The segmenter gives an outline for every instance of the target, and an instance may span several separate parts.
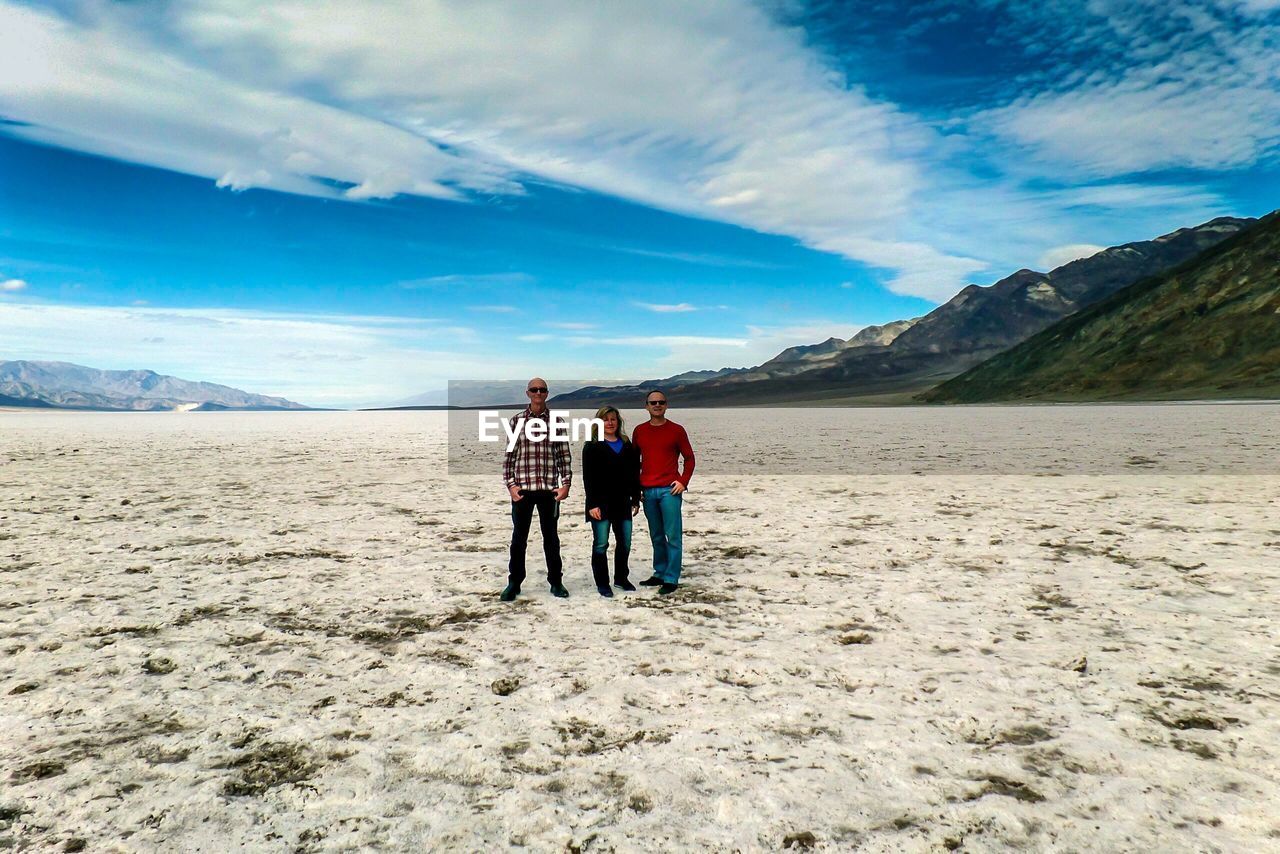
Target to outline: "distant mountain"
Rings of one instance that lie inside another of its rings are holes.
[[[641,387],[658,386],[682,384],[691,384],[732,375],[746,371],[748,368],[722,368],[717,370],[703,370],[689,371],[661,379],[645,380],[638,384]]]
[[[1117,291],[922,396],[932,402],[970,402],[1008,400],[1082,401],[1088,400],[1280,397],[1280,213],[1274,213],[1252,228],[1212,248],[1179,267]]]
[[[119,411],[212,410],[305,410],[310,408],[283,398],[254,394],[218,384],[188,381],[146,370],[108,371],[63,362],[25,361],[0,361],[0,405],[53,408]]]
[[[846,343],[834,338],[816,345],[790,348],[759,367],[696,383],[671,385],[666,390],[684,406],[749,405],[796,402],[885,403],[910,402],[913,396],[955,376],[1022,341],[1076,311],[1131,284],[1170,269],[1249,227],[1257,220],[1225,217],[1149,240],[1113,247],[1045,273],[1022,269],[988,287],[970,285],[924,317],[865,330]],[[592,389],[593,399],[610,399],[620,392],[633,396],[644,389]]]
[[[482,381],[451,382],[448,388],[430,391],[388,404],[388,408],[454,406],[458,407],[507,405],[524,399],[524,391],[528,380],[486,382]]]
[[[786,364],[812,364],[816,362],[832,360],[837,354],[853,348],[871,346],[887,346],[917,322],[917,319],[895,321],[888,324],[866,327],[847,340],[831,337],[818,344],[797,346],[786,349],[755,370],[766,370],[771,366],[780,366]]]
[[[567,407],[583,408],[598,406],[607,403],[622,405],[635,400],[639,406],[650,389],[685,388],[713,380],[726,379],[745,374],[752,370],[748,368],[725,368],[715,370],[690,371],[664,378],[643,380],[638,383],[622,385],[610,385],[598,383],[588,384],[572,391],[553,395],[549,403]]]
[[[470,407],[507,406],[526,402],[527,380],[470,381],[449,381],[449,388],[425,392],[390,404],[386,408],[435,407]],[[597,379],[580,380],[565,380],[547,378],[552,397],[589,386],[597,387],[618,381]]]
[[[915,319],[895,321],[884,325],[865,327],[849,339],[829,338],[820,344],[790,347],[760,366],[749,368],[724,368],[713,370],[690,371],[660,379],[644,380],[636,384],[620,386],[592,385],[554,398],[551,402],[562,405],[587,406],[631,400],[642,400],[650,389],[678,389],[682,395],[682,404],[687,402],[683,395],[691,387],[703,384],[710,386],[743,386],[759,381],[808,372],[819,366],[831,364],[838,354],[854,348],[882,346],[889,343],[915,323]]]
[[[920,318],[895,321],[888,324],[865,327],[849,339],[829,338],[819,344],[790,347],[756,368],[738,370],[723,381],[725,386],[756,382],[760,380],[775,379],[805,374],[833,365],[851,351],[860,350],[871,352],[889,345],[915,324]]]

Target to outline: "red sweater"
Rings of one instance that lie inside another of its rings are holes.
[[[632,442],[641,453],[641,465],[640,482],[642,487],[667,487],[678,481],[687,487],[695,466],[695,458],[686,431],[678,424],[668,421],[657,428],[646,421],[635,427],[632,433]],[[678,457],[683,457],[684,465],[682,473],[678,467]]]

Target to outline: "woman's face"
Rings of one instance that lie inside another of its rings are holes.
[[[604,418],[603,421],[605,432],[608,434],[615,434],[618,427],[618,416],[612,413],[608,413]]]

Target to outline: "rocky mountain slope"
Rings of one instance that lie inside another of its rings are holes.
[[[1175,267],[1255,223],[1253,219],[1221,217],[1192,228],[1182,228],[1158,238],[1116,246],[1045,273],[1022,269],[988,287],[970,285],[924,317],[869,328],[845,343],[836,338],[814,345],[790,348],[759,367],[691,384],[672,384],[667,389],[683,406],[750,405],[796,402],[902,402],[994,356],[1090,304],[1136,282]],[[618,399],[642,392],[642,386],[623,389],[585,389],[576,393],[577,401]]]
[[[1254,227],[1173,270],[1124,288],[922,396],[930,402],[971,402],[1005,400],[1088,400],[1253,397],[1280,398],[1280,214],[1273,214]]]

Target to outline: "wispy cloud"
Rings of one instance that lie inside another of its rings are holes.
[[[635,301],[633,305],[652,312],[663,313],[682,313],[698,311],[698,307],[685,302],[674,304],[661,304]]]
[[[1274,60],[1280,20],[1266,14],[1268,2],[1161,0],[1097,0],[1086,4],[1055,0],[1033,3],[1000,1],[999,5],[1015,47],[1028,47],[1053,29],[1055,49],[1037,73],[1013,82],[1019,93],[1006,104],[976,115],[975,123],[1053,163],[1068,164],[1094,175],[1111,176],[1161,169],[1232,169],[1275,157],[1280,137],[1280,77]],[[1257,19],[1241,19],[1241,11],[1257,13]]]
[[[514,314],[519,311],[515,306],[504,304],[496,304],[492,305],[484,305],[468,306],[469,310],[479,312],[503,314]]]
[[[612,251],[631,255],[675,261],[683,263],[722,268],[773,269],[780,269],[778,264],[751,259],[712,253],[707,253],[657,250],[648,248],[621,246],[600,247],[607,251]]]
[[[12,278],[0,282],[0,292],[5,292],[12,293],[24,290],[28,287],[28,283],[22,279]]]
[[[1106,247],[1090,244],[1071,244],[1053,248],[1044,253],[1037,261],[1037,269],[1047,272],[1072,261],[1089,257],[1101,251]]]
[[[535,278],[528,274],[520,272],[508,273],[464,274],[450,274],[398,281],[395,286],[405,289],[427,289],[484,286],[521,286],[535,283]]]
[[[451,377],[488,375],[495,369],[482,352],[469,353],[469,330],[451,330],[430,322],[406,323],[404,319],[379,317],[310,315],[223,309],[76,306],[9,301],[0,312],[0,338],[11,357],[67,361],[114,369],[148,368],[190,379],[218,382],[258,393],[277,394],[308,404],[342,406],[395,398]]]
[[[672,210],[799,238],[810,246],[919,275],[955,276],[956,260],[935,246],[904,254],[898,236],[924,183],[916,156],[932,135],[926,124],[848,83],[806,40],[804,32],[773,19],[765,8],[747,0],[691,4],[677,2],[484,6],[407,0],[374,6],[352,0],[330,2],[225,0],[175,4],[158,17],[123,4],[86,3],[69,16],[0,0],[0,111],[24,123],[8,132],[36,140],[204,176],[231,190],[259,187],[361,200],[405,193],[460,200],[477,193],[520,193],[524,176],[532,175]],[[620,42],[631,46],[625,53],[600,48]]]
[[[1037,61],[1036,69],[943,116],[917,114],[872,93],[884,89],[848,78],[803,30],[772,14],[804,5],[733,0],[491,5],[420,1],[209,0],[167,4],[163,16],[136,4],[67,0],[48,8],[0,0],[0,113],[13,118],[6,134],[207,177],[232,192],[252,187],[358,200],[409,194],[461,201],[522,193],[531,177],[604,193],[664,209],[786,236],[873,267],[897,293],[942,300],[977,275],[997,276],[1054,246],[1093,241],[1117,220],[1144,229],[1223,207],[1212,190],[1182,187],[1162,208],[1129,177],[1158,169],[1229,170],[1272,160],[1280,140],[1280,99],[1274,55],[1278,37],[1273,0],[976,0],[991,12],[990,42]],[[613,250],[714,266],[751,265],[732,256],[612,246]],[[409,289],[505,283],[501,274],[429,276],[399,283]],[[1085,200],[1071,208],[1069,194],[1081,186]]]
[[[544,325],[551,328],[574,331],[578,331],[589,330],[597,328],[598,324],[579,322],[550,322]]]
[[[569,330],[559,333],[527,333],[516,338],[529,347],[494,349],[492,338],[469,327],[448,326],[433,320],[412,320],[378,316],[301,314],[225,309],[55,305],[13,299],[0,312],[0,339],[12,357],[68,361],[108,369],[147,368],[189,379],[213,381],[259,393],[280,395],[306,404],[328,406],[379,405],[447,384],[449,380],[520,376],[581,376],[586,364],[598,375],[643,377],[701,368],[759,364],[787,346],[853,334],[859,327],[821,324],[774,328],[753,327],[730,335],[616,335]]]
[[[278,89],[254,85],[197,61],[198,34],[181,49],[165,49],[132,11],[82,3],[74,20],[6,1],[0,10],[0,109],[25,123],[11,131],[27,138],[207,177],[232,191],[265,186],[289,192],[360,200],[409,193],[440,198],[460,198],[459,189],[516,192],[519,187],[483,161],[446,152],[423,136],[380,120]],[[194,14],[209,23],[234,10],[210,8],[201,13],[179,6],[173,10],[179,20]]]
[[[849,338],[863,328],[859,325],[824,322],[813,322],[783,326],[747,326],[740,335],[716,336],[573,336],[566,342],[581,348],[634,347],[648,353],[663,351],[651,364],[654,370],[638,372],[648,374],[674,374],[688,370],[727,367],[746,367],[761,364],[788,347],[818,342],[830,337]]]

